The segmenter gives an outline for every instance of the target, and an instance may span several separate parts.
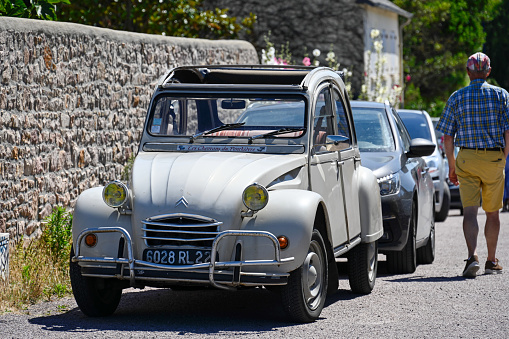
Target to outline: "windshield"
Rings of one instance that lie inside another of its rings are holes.
[[[412,139],[419,138],[423,138],[428,140],[433,141],[426,117],[423,114],[407,113],[398,112],[409,134]]]
[[[280,97],[264,96],[250,97],[244,96],[222,97],[188,97],[166,96],[162,95],[157,98],[154,103],[148,125],[148,131],[151,135],[160,136],[188,136],[195,139],[199,137],[252,137],[286,128],[297,130],[286,133],[269,135],[270,138],[294,138],[302,135],[306,126],[305,102],[303,97]]]
[[[387,117],[384,109],[357,107],[352,107],[354,122],[358,143],[359,150],[362,152],[380,152],[395,151],[395,146],[394,141]]]

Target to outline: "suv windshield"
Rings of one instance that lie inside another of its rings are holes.
[[[232,97],[183,97],[162,95],[155,99],[148,126],[148,132],[155,136],[188,136],[193,138],[202,137],[250,137],[268,133],[285,128],[289,128],[296,131],[280,134],[276,133],[268,136],[272,138],[279,137],[300,137],[304,132],[306,125],[306,107],[303,97],[273,97],[269,96],[261,97],[236,96]],[[212,130],[227,124],[233,124],[220,129],[216,132]]]
[[[412,139],[419,138],[423,138],[428,140],[433,141],[426,117],[422,114],[398,112],[399,116],[400,116]]]
[[[362,152],[380,152],[395,151],[395,146],[394,141],[387,117],[384,109],[359,107],[352,107],[355,128],[356,130],[359,150]]]

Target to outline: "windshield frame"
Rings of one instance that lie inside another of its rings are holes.
[[[167,138],[171,140],[189,139],[193,136],[208,129],[201,131],[196,128],[195,134],[189,131],[189,122],[186,121],[185,133],[179,134],[159,134],[153,130],[155,116],[158,105],[163,97],[170,98],[170,100],[193,100],[228,99],[238,100],[261,99],[267,99],[266,102],[282,100],[302,103],[303,117],[302,125],[298,124],[250,125],[236,127],[230,130],[253,130],[253,135],[222,135],[218,133],[204,135],[199,139],[204,140],[211,138],[238,138],[248,140],[254,135],[258,135],[263,134],[286,127],[303,128],[303,131],[297,135],[279,134],[267,136],[267,139],[297,139],[305,136],[309,128],[309,98],[301,93],[277,93],[224,91],[204,92],[197,92],[191,91],[184,93],[180,91],[176,92],[170,91],[161,91],[155,95],[149,108],[144,129],[144,134],[156,139]],[[214,128],[234,122],[232,121],[223,121],[217,116],[217,112],[214,112],[216,120],[211,123]],[[249,105],[246,105],[243,112],[237,115],[235,122],[249,111]],[[197,107],[194,111],[198,112]],[[219,106],[216,110],[221,109]]]

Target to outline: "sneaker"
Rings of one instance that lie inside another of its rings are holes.
[[[465,277],[476,277],[476,274],[480,267],[477,255],[473,255],[473,256],[466,260],[465,259],[466,263],[465,268],[462,274]]]
[[[485,274],[498,274],[504,272],[502,271],[503,269],[501,265],[500,267],[499,261],[497,258],[494,264],[492,261],[486,261],[485,268]]]

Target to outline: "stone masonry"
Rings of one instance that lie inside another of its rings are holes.
[[[189,39],[123,32],[67,23],[0,17],[0,233],[8,232],[11,240],[19,240],[21,236],[36,236],[40,231],[40,223],[57,204],[71,209],[81,191],[120,178],[129,157],[136,152],[149,102],[158,79],[170,68],[188,64],[258,64],[259,60],[254,47],[246,41]]]
[[[239,17],[245,17],[252,13],[256,14],[256,24],[250,34],[244,33],[240,37],[251,42],[259,52],[266,47],[265,38],[270,34],[270,40],[278,51],[288,44],[294,63],[300,64],[305,53],[313,59],[312,52],[315,48],[322,52],[318,59],[321,65],[329,65],[325,59],[328,52],[332,49],[340,63],[340,69],[347,68],[353,71],[352,86],[357,94],[360,90],[364,67],[364,18],[365,12],[356,0],[300,0],[284,1],[262,0],[204,0],[204,4],[208,9],[219,8],[228,8],[229,15]]]

